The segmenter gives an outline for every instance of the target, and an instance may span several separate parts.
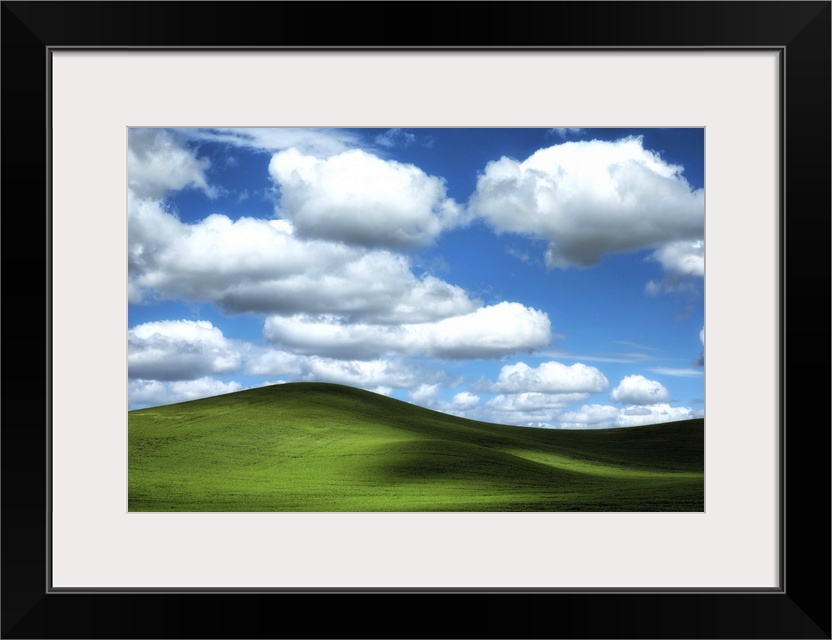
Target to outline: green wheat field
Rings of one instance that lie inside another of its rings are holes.
[[[560,430],[509,426],[473,421],[436,412],[373,393],[340,385],[317,383],[291,383],[253,389],[189,402],[129,412],[128,504],[130,512],[381,512],[666,511],[704,511],[704,420],[699,419],[637,427],[590,430]]]

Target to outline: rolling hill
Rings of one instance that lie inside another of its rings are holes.
[[[559,430],[497,425],[454,417],[356,388],[324,383],[292,383],[253,389],[189,402],[129,412],[128,511],[210,511],[233,512],[272,511],[336,512],[431,511],[700,511],[704,510],[704,421],[700,419],[638,427],[598,430]]]

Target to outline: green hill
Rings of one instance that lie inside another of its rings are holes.
[[[294,383],[255,389],[183,403],[129,412],[129,511],[353,511],[702,511],[704,507],[704,423],[702,419],[630,428],[579,431],[517,427],[478,422],[447,415],[359,389],[334,384]]]

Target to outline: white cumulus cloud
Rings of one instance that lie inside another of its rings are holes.
[[[197,157],[189,150],[176,134],[164,129],[130,129],[128,135],[128,186],[138,197],[162,198],[167,192],[192,187],[200,189],[210,197],[214,197],[217,191],[209,185],[205,172],[211,164],[207,159]]]
[[[429,406],[434,403],[440,391],[440,386],[437,382],[433,384],[421,384],[417,387],[408,393],[408,397],[415,403],[420,405]]]
[[[439,357],[458,358],[492,357],[504,355],[521,350],[530,350],[548,345],[551,339],[551,323],[546,313],[515,302],[504,302],[480,308],[472,313],[448,318],[438,321],[430,332],[429,337],[430,347],[428,352]]]
[[[493,422],[518,425],[528,425],[551,424],[565,407],[585,400],[589,397],[590,393],[551,393],[526,392],[513,394],[499,394],[487,401],[486,405],[490,412],[490,418]]]
[[[547,345],[551,338],[551,325],[546,313],[515,303],[503,302],[496,305],[483,307],[469,313],[432,322],[394,326],[362,323],[348,324],[335,317],[319,317],[299,315],[289,317],[270,316],[264,324],[264,336],[268,341],[303,352],[346,358],[366,358],[388,353],[423,355],[447,358],[482,358],[497,357],[521,350],[529,350]]]
[[[538,367],[530,367],[523,362],[502,367],[496,382],[491,385],[490,390],[495,392],[510,393],[539,392],[544,393],[594,393],[604,390],[609,384],[607,378],[597,368],[579,363],[567,366],[555,361],[541,363]]]
[[[377,389],[388,388],[415,389],[426,384],[424,381],[432,375],[402,361],[391,359],[361,360],[347,360],[310,355],[300,355],[285,351],[268,349],[252,355],[247,361],[246,372],[252,375],[273,376],[287,375],[296,381],[312,381],[338,383],[362,388],[382,393]]]
[[[500,423],[520,425],[547,425],[553,423],[564,408],[587,399],[592,395],[608,387],[609,383],[601,371],[594,367],[578,363],[568,366],[558,362],[551,361],[542,363],[536,367],[531,367],[523,362],[503,366],[495,382],[480,382],[476,389],[497,394],[485,403],[491,421]]]
[[[661,403],[670,399],[670,393],[660,382],[653,380],[649,380],[640,375],[629,375],[622,379],[618,386],[613,389],[609,397],[615,402],[626,404],[645,405],[649,405]]]
[[[480,400],[479,396],[466,391],[464,391],[454,395],[451,402],[454,409],[461,411],[465,411],[471,409],[477,405]]]
[[[667,244],[654,251],[651,258],[661,263],[667,273],[674,276],[695,276],[704,277],[704,240],[699,240],[674,242]]]
[[[130,378],[157,380],[192,380],[210,374],[230,373],[238,370],[242,362],[242,353],[234,343],[224,337],[222,331],[206,321],[172,320],[139,324],[128,331],[128,369]]]
[[[604,405],[593,404],[591,405],[583,405],[580,409],[562,414],[559,426],[563,428],[602,428],[618,426],[618,418],[620,409],[616,407]]]
[[[416,166],[383,159],[361,150],[352,150],[324,159],[304,154],[293,148],[274,155],[268,170],[279,187],[281,215],[292,221],[300,234],[307,237],[321,238],[366,247],[400,248],[428,244],[444,230],[464,223],[463,209],[447,196],[444,180],[426,174]]]
[[[305,363],[309,358],[285,351],[270,349],[253,353],[246,362],[246,372],[251,375],[268,376],[274,375],[299,376],[305,369]]]
[[[139,408],[143,406],[156,406],[188,401],[208,397],[234,392],[242,390],[242,386],[236,381],[224,382],[208,377],[204,377],[194,380],[168,382],[140,379],[130,380],[128,384],[128,400],[130,408]]]
[[[704,325],[699,334],[699,338],[703,348],[702,349],[698,358],[692,363],[698,366],[704,366],[704,354],[705,338]]]
[[[420,381],[417,373],[405,364],[383,360],[363,361],[348,361],[312,356],[305,360],[305,380],[331,382],[371,389],[380,387],[411,388]]]
[[[477,308],[478,302],[469,298],[464,290],[432,276],[418,277],[412,273],[409,258],[388,251],[359,249],[328,241],[298,238],[292,225],[284,220],[265,220],[245,217],[235,220],[216,213],[191,225],[181,222],[157,201],[138,198],[133,194],[128,197],[128,265],[130,302],[137,303],[158,297],[213,303],[230,312],[335,314],[381,323],[422,322],[468,313]]]
[[[583,405],[579,410],[564,413],[559,416],[558,427],[572,429],[626,427],[668,422],[691,419],[699,416],[689,407],[672,407],[668,404],[657,404],[646,407],[640,406],[629,406],[625,408],[621,408],[605,405]]]
[[[497,231],[518,233],[548,240],[547,263],[552,267],[589,266],[598,263],[604,254],[658,248],[670,243],[701,240],[704,232],[704,191],[692,188],[682,174],[684,168],[666,163],[658,154],[644,148],[640,137],[630,137],[612,142],[595,140],[565,143],[540,150],[522,162],[507,157],[488,163],[478,180],[476,191],[469,203],[470,210],[490,223]],[[668,264],[676,264],[668,254]]]

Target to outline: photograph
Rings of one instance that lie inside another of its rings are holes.
[[[128,325],[128,511],[137,512],[705,512],[705,361],[705,127],[553,128],[280,128],[130,127],[127,132]]]

